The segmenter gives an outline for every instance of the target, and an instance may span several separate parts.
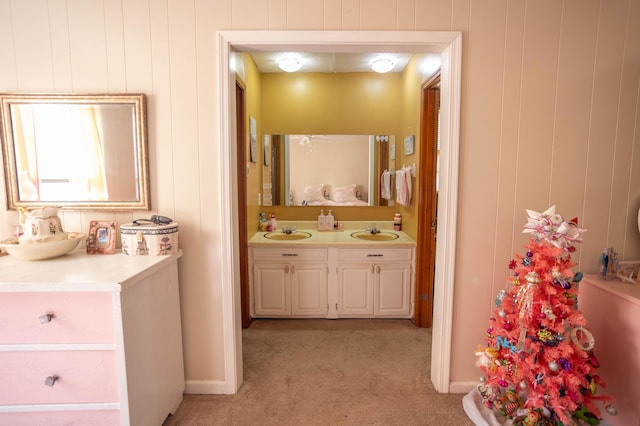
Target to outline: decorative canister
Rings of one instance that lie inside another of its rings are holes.
[[[134,220],[134,222],[120,226],[122,251],[126,255],[149,255],[154,256],[175,254],[178,250],[178,224],[167,218],[159,217],[167,220],[158,220],[156,216],[152,216],[152,220],[140,219]]]

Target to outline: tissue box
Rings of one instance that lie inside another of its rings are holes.
[[[131,223],[120,226],[122,251],[126,255],[149,255],[153,256],[170,255],[177,253],[178,249],[178,225],[175,221],[168,224],[157,224],[151,222],[142,224]]]

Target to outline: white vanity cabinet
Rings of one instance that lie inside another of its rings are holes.
[[[21,425],[45,424],[138,425],[158,426],[181,404],[184,387],[184,376],[177,262],[181,254],[166,256],[89,255],[79,249],[60,258],[34,262],[21,261],[10,256],[0,257],[0,424]]]
[[[337,312],[339,317],[380,317],[409,318],[412,312],[411,293],[413,250],[408,248],[387,248],[383,249],[337,249]]]
[[[357,240],[351,236],[351,232],[316,232],[309,230],[310,237],[292,242],[268,240],[261,231],[249,240],[250,294],[251,316],[255,318],[276,318],[299,317],[336,319],[341,318],[411,318],[413,311],[413,295],[415,242],[401,231],[398,237],[390,242],[372,242]]]
[[[328,311],[327,296],[328,269],[327,262],[327,249],[296,249],[250,248],[253,272],[252,295],[252,317],[325,317]]]

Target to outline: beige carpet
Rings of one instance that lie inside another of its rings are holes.
[[[416,328],[410,321],[402,320],[258,320],[243,332],[244,358],[244,382],[237,395],[187,395],[175,414],[167,419],[164,426],[177,425],[471,425],[462,408],[462,395],[437,394],[429,380],[430,368],[431,330]]]

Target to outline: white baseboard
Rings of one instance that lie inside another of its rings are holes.
[[[462,393],[466,394],[467,393],[472,389],[476,387],[478,383],[476,382],[450,382],[449,387],[449,393]]]
[[[229,389],[230,387],[228,383],[224,381],[189,381],[189,380],[185,382],[185,394],[232,394],[236,393],[234,389]]]

